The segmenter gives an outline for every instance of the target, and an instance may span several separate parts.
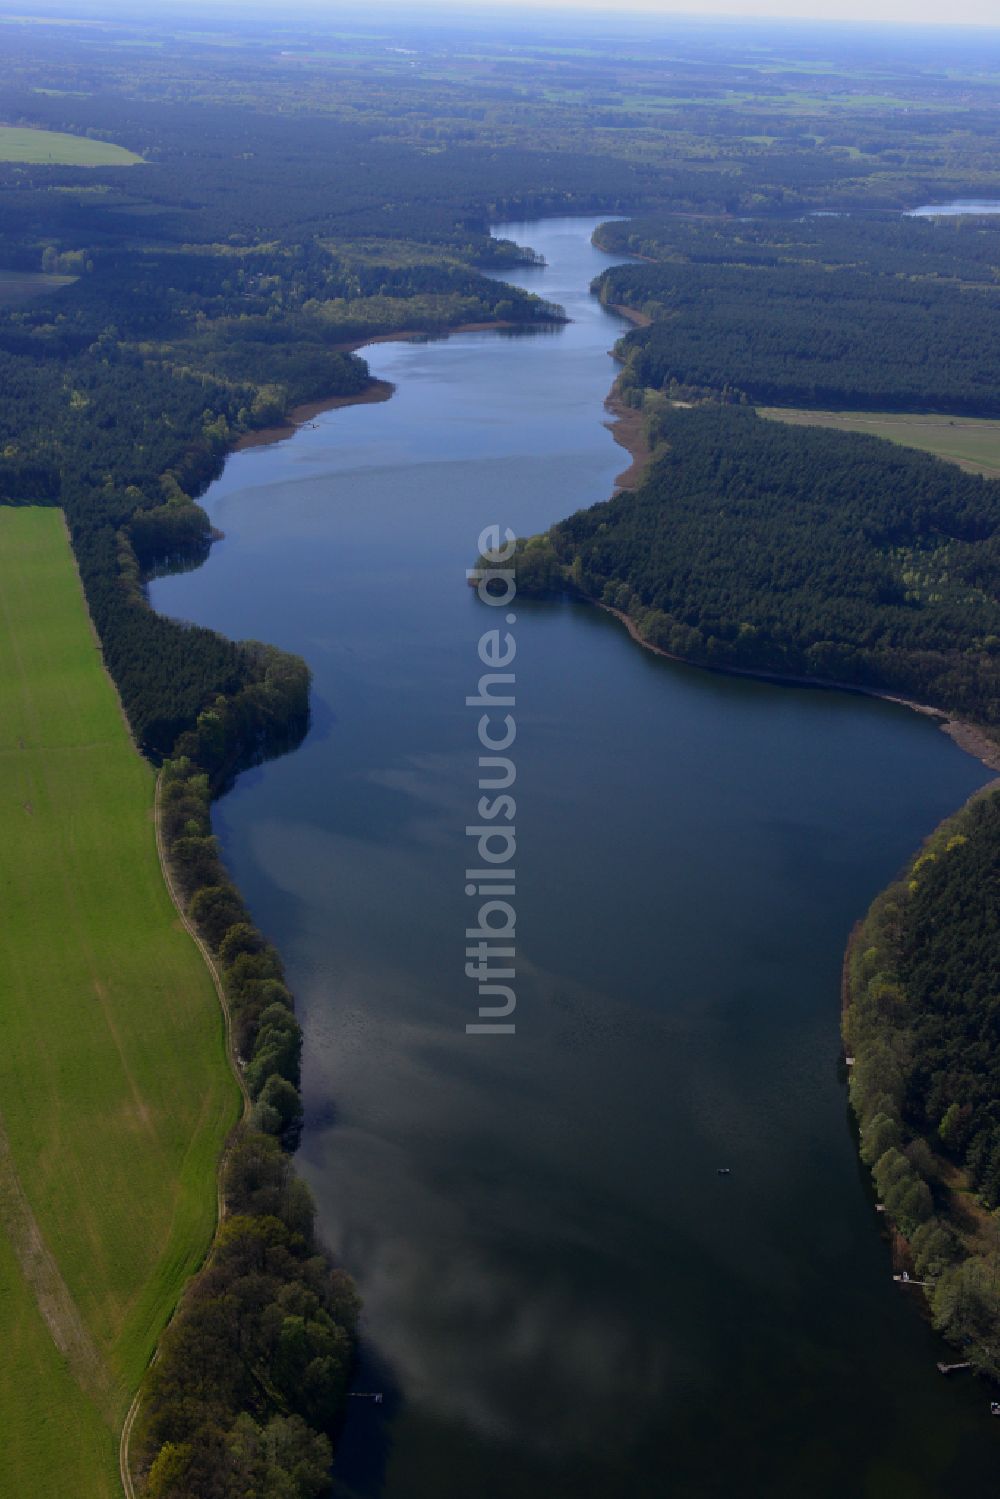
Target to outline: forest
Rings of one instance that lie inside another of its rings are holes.
[[[860,270],[867,278],[943,281],[988,287],[999,285],[997,256],[1000,249],[1000,226],[994,216],[922,217],[871,212],[779,215],[749,219],[684,217],[679,215],[643,214],[604,223],[595,231],[595,242],[610,253],[636,255],[653,262],[710,266],[811,267]]]
[[[1000,722],[1000,605],[995,594],[1000,540],[1000,485],[867,435],[788,427],[762,420],[750,409],[709,404],[690,410],[664,408],[651,421],[656,455],[639,487],[576,514],[527,544],[519,560],[518,587],[529,593],[564,587],[625,614],[648,644],[705,665],[814,678],[897,692],[987,725]]]
[[[1000,974],[1000,934],[997,848],[1000,844],[1000,796],[994,791],[979,796],[935,832],[899,880],[878,898],[852,939],[847,970],[846,1045],[855,1057],[850,1080],[851,1101],[859,1123],[862,1157],[871,1170],[877,1193],[909,1241],[917,1274],[933,1283],[929,1295],[935,1325],[984,1373],[1000,1378],[1000,1288],[997,1283],[1000,1237],[993,1211],[1000,1207],[1000,1121],[997,1117],[1000,1053],[996,998]]]
[[[1000,231],[988,218],[941,221],[913,218],[831,217],[760,224],[726,221],[710,224],[666,218],[602,225],[598,238],[604,248],[639,254],[655,263],[614,267],[600,277],[596,287],[605,304],[625,304],[653,320],[625,335],[617,348],[624,365],[619,387],[627,400],[649,387],[682,398],[711,398],[727,402],[849,409],[919,411],[996,416],[1000,409],[994,374],[1000,354],[1000,283],[997,278]]]

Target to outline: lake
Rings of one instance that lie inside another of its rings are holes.
[[[301,750],[245,776],[215,810],[227,860],[260,925],[281,947],[304,1025],[307,1122],[299,1163],[317,1195],[324,1234],[358,1280],[366,1305],[359,1391],[385,1391],[384,1405],[354,1399],[334,1472],[338,1499],[652,1499],[744,1495],[940,1499],[993,1484],[998,1436],[982,1387],[935,1373],[939,1345],[891,1277],[866,1173],[857,1160],[839,1057],[839,968],[850,927],[930,829],[988,777],[927,719],[876,699],[726,678],[660,660],[634,645],[617,621],[577,604],[516,603],[517,1001],[515,1034],[467,1034],[477,1003],[464,952],[476,905],[465,893],[469,825],[477,824],[477,643],[496,615],[465,585],[482,527],[494,523],[525,535],[607,495],[628,458],[609,436],[603,404],[616,368],[607,352],[625,325],[588,294],[590,279],[613,260],[590,246],[594,218],[502,225],[496,231],[543,252],[549,264],[508,278],[566,306],[569,325],[515,336],[494,331],[368,349],[373,373],[397,385],[391,401],[330,412],[285,443],[235,453],[205,502],[224,538],[201,570],[155,582],[150,596],[164,612],[301,652],[315,672],[314,725]]]

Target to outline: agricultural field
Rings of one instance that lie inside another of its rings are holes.
[[[930,413],[852,412],[827,412],[792,408],[758,407],[758,415],[798,426],[819,426],[840,430],[864,432],[953,461],[965,470],[991,477],[1000,477],[1000,420],[955,417]]]
[[[184,1282],[205,1255],[215,1224],[217,1162],[226,1133],[238,1115],[239,1093],[226,1060],[221,1013],[209,974],[170,902],[156,854],[153,819],[154,775],[133,746],[93,636],[61,511],[0,507],[0,889],[7,933],[0,957],[0,1302],[5,1336],[0,1381],[4,1428],[0,1449],[0,1493],[24,1499],[105,1499],[118,1493],[117,1438],[127,1406]]]
[[[115,144],[61,132],[29,127],[0,126],[0,161],[42,165],[71,165],[96,167],[131,166],[141,161],[141,157]]]

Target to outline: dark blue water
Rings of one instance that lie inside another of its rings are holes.
[[[245,777],[216,810],[227,858],[261,925],[281,945],[305,1024],[308,1125],[300,1162],[319,1198],[323,1228],[365,1295],[366,1358],[358,1388],[388,1391],[383,1407],[355,1401],[335,1471],[339,1499],[621,1499],[747,1495],[924,1499],[986,1491],[997,1438],[978,1388],[935,1374],[936,1342],[895,1285],[852,1137],[838,1059],[839,964],[850,926],[928,831],[987,777],[925,718],[874,700],[712,676],[649,656],[610,618],[573,605],[515,605],[518,925],[516,1034],[468,1036],[477,998],[465,971],[467,824],[477,821],[476,641],[495,620],[464,583],[482,525],[496,522],[524,535],[608,494],[625,458],[601,423],[614,368],[607,352],[623,325],[589,297],[588,282],[610,259],[589,246],[590,220],[559,220],[500,229],[543,252],[550,264],[515,279],[568,307],[570,326],[518,338],[495,332],[371,349],[372,371],[398,385],[391,402],[332,412],[285,444],[235,454],[207,502],[225,537],[202,570],[155,584],[156,607],[239,636],[267,639],[304,654],[315,672],[315,727],[300,752]]]

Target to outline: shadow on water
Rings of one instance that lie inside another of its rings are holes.
[[[336,1480],[336,1499],[364,1499],[383,1490],[392,1444],[391,1433],[401,1408],[402,1396],[390,1366],[382,1359],[362,1328],[358,1357],[347,1405],[346,1419],[337,1441]],[[379,1403],[366,1397],[376,1393],[383,1397]]]

